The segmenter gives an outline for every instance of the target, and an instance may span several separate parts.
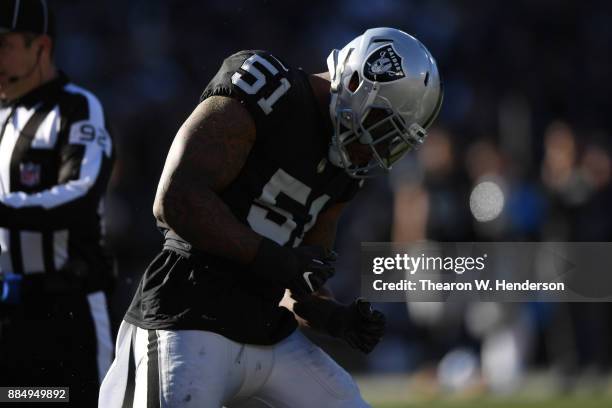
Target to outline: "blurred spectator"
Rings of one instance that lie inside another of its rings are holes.
[[[598,144],[587,141],[581,156],[579,153],[575,133],[567,123],[557,121],[552,123],[547,129],[544,140],[545,152],[542,168],[542,179],[547,198],[546,220],[541,232],[541,239],[547,241],[609,241],[612,236],[612,225],[609,213],[611,202],[610,167],[611,161],[609,152]],[[610,330],[610,308],[609,304],[587,303],[556,303],[549,323],[545,328],[547,337],[546,345],[553,366],[567,385],[574,385],[579,374],[592,371],[599,374],[609,367],[610,354],[608,350],[611,341]]]

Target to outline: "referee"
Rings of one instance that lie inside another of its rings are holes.
[[[2,290],[0,304],[0,386],[56,386],[69,387],[71,406],[96,407],[99,384],[111,362],[113,350],[106,294],[112,284],[112,267],[103,247],[103,197],[111,171],[114,156],[112,140],[106,129],[106,122],[101,104],[93,94],[74,84],[55,67],[53,60],[54,26],[46,0],[0,0],[0,286]]]

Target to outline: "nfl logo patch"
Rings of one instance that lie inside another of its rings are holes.
[[[388,82],[404,78],[405,74],[402,68],[402,59],[393,47],[392,44],[387,44],[373,51],[367,59],[364,66],[364,76],[371,81],[384,82]]]
[[[30,187],[36,186],[40,183],[41,165],[29,162],[30,163],[20,163],[20,180],[21,184]]]

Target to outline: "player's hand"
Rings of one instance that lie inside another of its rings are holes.
[[[332,264],[336,259],[334,251],[328,251],[320,246],[304,246],[293,249],[296,265],[294,270],[299,271],[287,283],[287,288],[297,295],[306,295],[317,291],[324,285],[327,280],[333,276],[335,270]]]
[[[360,350],[365,353],[370,353],[376,346],[381,339],[384,333],[386,324],[386,319],[383,313],[377,310],[372,309],[371,304],[362,298],[357,298],[348,308],[348,323],[345,328],[343,335],[344,340],[352,347]]]
[[[327,280],[333,276],[335,270],[332,264],[336,260],[335,252],[327,250],[320,246],[305,246],[294,248],[285,248],[266,238],[263,238],[255,259],[251,265],[253,272],[288,289],[297,296],[304,296],[315,292],[322,287]]]
[[[372,309],[370,303],[363,299],[359,298],[349,305],[343,305],[329,299],[325,299],[313,296],[302,298],[298,297],[293,309],[296,314],[307,321],[309,326],[344,340],[352,347],[367,353],[373,350],[384,334],[386,322],[385,316],[379,311]]]

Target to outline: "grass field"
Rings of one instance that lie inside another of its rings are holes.
[[[488,393],[484,387],[474,387],[470,390],[459,393],[451,393],[442,391],[431,381],[427,379],[402,376],[372,376],[356,378],[365,399],[375,408],[472,408],[476,407],[491,408],[612,408],[612,380],[599,381],[597,385],[591,382],[575,387],[570,391],[555,384],[548,376],[530,375],[521,385],[511,392],[498,396]]]
[[[373,408],[472,408],[476,407],[491,408],[608,408],[612,407],[612,399],[608,398],[584,397],[552,398],[539,401],[527,401],[520,398],[486,398],[481,398],[467,399],[459,401],[449,400],[434,400],[418,402],[399,402],[395,403],[391,402],[386,403],[374,404]]]

